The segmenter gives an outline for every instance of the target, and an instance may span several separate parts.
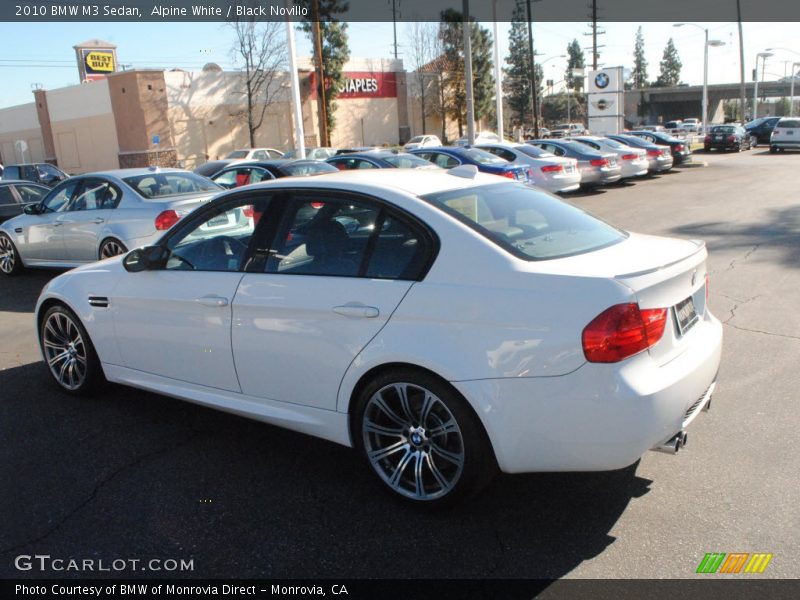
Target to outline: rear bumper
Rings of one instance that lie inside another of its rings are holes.
[[[666,171],[672,168],[673,164],[673,160],[670,155],[669,157],[655,158],[649,160],[649,171],[652,173],[657,173]]]
[[[786,141],[782,141],[770,140],[770,146],[777,148],[781,148],[800,149],[800,140],[790,142]]]
[[[585,364],[574,372],[560,377],[514,378],[453,382],[454,386],[469,400],[482,420],[493,446],[501,470],[508,473],[544,471],[592,471],[617,469],[630,465],[650,449],[664,442],[686,426],[699,412],[697,401],[708,402],[706,395],[718,372],[722,345],[722,324],[708,312],[695,327],[693,344],[680,355],[666,364],[658,366],[647,351],[616,364]]]
[[[621,178],[627,178],[638,177],[647,175],[649,163],[646,161],[624,161],[621,165]]]

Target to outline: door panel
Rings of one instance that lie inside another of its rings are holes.
[[[410,281],[280,274],[253,274],[245,275],[234,299],[232,340],[236,367],[243,393],[258,397],[335,410],[338,388],[346,370],[354,358],[380,330],[412,285]]]
[[[54,188],[41,204],[41,214],[31,215],[24,226],[25,246],[22,251],[26,259],[54,261],[66,260],[66,255],[63,238],[62,225],[59,220],[77,188],[80,184],[80,180],[70,180]]]
[[[64,244],[65,255],[68,260],[78,262],[91,262],[97,260],[101,234],[111,216],[112,209],[109,207],[115,206],[119,195],[107,182],[97,179],[87,179],[59,218]]]

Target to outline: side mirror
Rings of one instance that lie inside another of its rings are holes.
[[[36,215],[40,214],[40,208],[38,204],[26,204],[23,209],[23,213],[27,215]]]
[[[166,260],[168,254],[167,250],[160,246],[148,246],[143,248],[139,248],[129,252],[123,260],[123,266],[129,272],[139,272],[149,270],[154,270],[162,267]]]

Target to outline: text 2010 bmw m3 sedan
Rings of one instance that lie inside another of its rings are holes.
[[[677,449],[685,439],[684,429],[710,401],[720,360],[722,327],[707,309],[706,249],[701,242],[653,237],[619,230],[542,191],[462,166],[447,172],[384,170],[339,173],[300,180],[284,179],[231,191],[185,217],[155,245],[62,274],[45,287],[37,305],[39,341],[51,375],[66,392],[90,392],[106,379],[229,411],[355,447],[386,487],[400,497],[424,506],[448,503],[480,488],[497,468],[505,472],[610,470],[631,465],[648,449]]]

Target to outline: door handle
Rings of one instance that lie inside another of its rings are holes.
[[[228,305],[228,299],[220,296],[210,295],[194,299],[198,304],[209,307],[224,307]]]
[[[94,221],[95,224],[100,224],[105,222],[105,219],[101,218],[97,217],[99,218],[95,218]]]
[[[376,307],[352,303],[333,307],[333,311],[338,314],[349,317],[372,318],[379,316],[379,309]]]

